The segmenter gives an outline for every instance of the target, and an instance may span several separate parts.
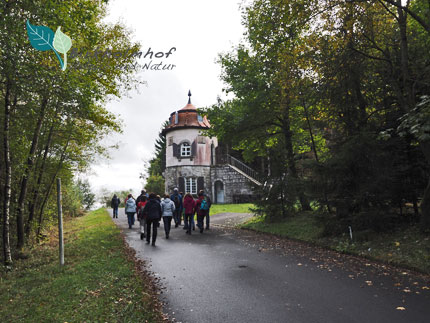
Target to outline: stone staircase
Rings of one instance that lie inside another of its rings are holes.
[[[254,183],[260,186],[262,185],[260,177],[258,173],[244,163],[239,160],[228,154],[226,154],[225,157],[225,163],[234,170],[242,175]]]

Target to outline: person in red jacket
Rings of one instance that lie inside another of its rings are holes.
[[[193,218],[196,210],[196,203],[194,199],[190,193],[187,193],[184,198],[183,205],[185,213],[184,212],[185,218],[185,227],[187,231],[185,232],[190,235],[191,235],[192,221]]]
[[[147,197],[143,195],[137,205],[138,215],[138,219],[140,223],[140,229],[141,241],[146,235],[146,215],[143,211],[145,206],[147,203]]]

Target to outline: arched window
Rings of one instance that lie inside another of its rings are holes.
[[[191,155],[191,147],[189,143],[187,142],[185,142],[181,144],[180,152],[180,156],[183,157],[190,157]]]

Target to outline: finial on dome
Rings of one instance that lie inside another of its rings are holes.
[[[191,92],[189,89],[188,95],[189,97],[188,104],[191,104]]]

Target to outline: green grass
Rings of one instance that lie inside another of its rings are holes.
[[[310,242],[316,241],[323,231],[323,227],[319,225],[315,217],[309,216],[297,216],[293,218],[290,218],[286,221],[282,222],[272,223],[266,222],[264,217],[254,217],[241,226],[242,228],[251,229],[257,231],[273,234],[283,237],[287,237]]]
[[[161,321],[160,314],[149,309],[152,298],[145,291],[147,287],[142,279],[135,271],[133,261],[128,258],[119,230],[114,224],[105,209],[101,209],[79,218],[75,218],[65,222],[64,226],[65,238],[65,266],[60,268],[58,258],[58,248],[55,237],[51,236],[51,241],[30,251],[30,259],[15,261],[13,270],[9,272],[0,271],[0,316],[3,322],[134,322],[154,322]]]
[[[210,209],[210,215],[212,215],[220,213],[228,213],[226,212],[233,213],[251,213],[253,212],[248,209],[253,207],[254,205],[251,203],[246,203],[242,204],[212,204],[211,208]]]
[[[281,222],[271,223],[267,222],[264,217],[255,217],[240,226],[243,228],[277,235],[283,237],[291,238],[308,242],[339,251],[366,257],[367,258],[418,270],[425,273],[430,273],[430,237],[420,232],[417,226],[411,226],[400,228],[397,231],[385,233],[358,232],[354,233],[352,242],[347,232],[343,236],[331,237],[322,237],[323,226],[316,216],[309,214],[302,214],[287,219]]]

